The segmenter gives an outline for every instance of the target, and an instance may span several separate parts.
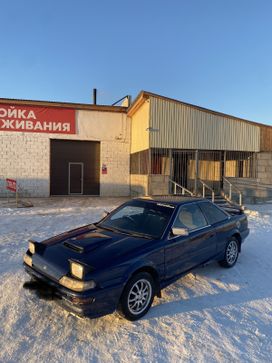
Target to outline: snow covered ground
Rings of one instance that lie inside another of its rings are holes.
[[[224,269],[215,263],[197,270],[184,277],[163,291],[163,299],[155,299],[154,305],[148,314],[138,322],[131,323],[119,317],[116,313],[96,320],[80,319],[67,313],[52,301],[39,301],[35,294],[23,289],[22,285],[28,278],[22,267],[22,256],[27,247],[27,240],[32,236],[44,238],[98,219],[105,208],[111,209],[120,203],[121,199],[78,198],[68,199],[34,200],[35,208],[17,209],[2,207],[0,202],[0,362],[156,362],[272,362],[272,205],[250,206],[249,221],[251,232],[245,244],[236,266],[231,269]]]

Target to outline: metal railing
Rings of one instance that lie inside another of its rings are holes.
[[[223,182],[224,180],[227,184],[228,182],[229,188],[229,193],[227,197],[232,203],[233,199],[232,201],[232,194],[234,189],[239,195],[239,205],[242,206],[242,193],[239,188],[238,188],[227,179],[228,178],[223,177]]]
[[[169,183],[174,185],[174,190],[173,194],[176,195],[177,193],[177,188],[180,188],[181,190],[181,195],[185,195],[186,193],[192,196],[194,196],[194,193],[189,190],[183,186],[170,179],[169,182]]]
[[[206,189],[210,190],[211,191],[212,201],[213,203],[215,199],[215,193],[213,189],[203,181],[200,179],[197,180],[202,184],[202,195],[204,199],[206,196]]]

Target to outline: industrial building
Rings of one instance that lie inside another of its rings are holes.
[[[22,196],[39,197],[63,195],[127,196],[169,194],[200,194],[223,195],[227,198],[241,202],[241,197],[253,200],[271,198],[272,191],[272,127],[221,113],[151,93],[142,91],[131,105],[113,106],[4,99],[0,99],[0,193],[2,197],[6,195],[5,180],[9,178],[17,181]]]

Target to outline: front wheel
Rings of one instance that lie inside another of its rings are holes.
[[[223,260],[218,262],[220,263],[220,265],[227,268],[233,267],[237,261],[239,253],[239,245],[237,239],[234,237],[232,237],[228,242],[225,251],[225,256]]]
[[[131,278],[127,284],[122,294],[120,301],[118,310],[120,314],[129,320],[134,321],[139,319],[147,313],[151,306],[153,302],[154,296],[154,281],[152,277],[149,273],[145,272],[141,272]]]

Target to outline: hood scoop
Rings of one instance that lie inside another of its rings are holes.
[[[94,232],[90,232],[90,233],[83,234],[72,238],[65,241],[63,244],[66,247],[73,250],[78,253],[84,253],[89,252],[89,251],[94,249],[103,242],[107,241],[111,239],[111,237],[101,233]]]

